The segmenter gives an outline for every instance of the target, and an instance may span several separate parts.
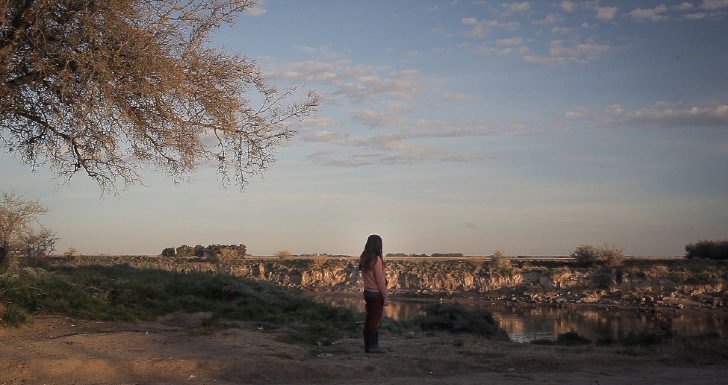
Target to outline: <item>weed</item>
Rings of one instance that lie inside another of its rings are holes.
[[[586,345],[591,343],[592,341],[582,336],[575,331],[572,331],[561,334],[558,335],[556,339],[556,344],[561,345]]]
[[[422,311],[426,314],[417,316],[413,319],[413,323],[424,330],[444,330],[456,333],[466,332],[490,337],[501,335],[505,333],[499,326],[498,322],[489,310],[481,309],[469,310],[459,303],[445,304],[438,304],[427,304],[422,306]]]

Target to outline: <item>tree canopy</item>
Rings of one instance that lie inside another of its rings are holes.
[[[255,60],[210,45],[212,32],[224,25],[234,23],[242,12],[256,5],[259,0],[0,0],[0,131],[4,147],[33,169],[47,166],[63,183],[81,171],[95,180],[103,192],[118,192],[119,188],[141,183],[140,169],[151,166],[177,180],[189,176],[202,164],[215,163],[224,184],[233,180],[243,189],[251,176],[266,170],[275,159],[276,148],[295,133],[289,122],[315,113],[319,97],[311,91],[302,102],[288,102],[294,90],[279,91],[268,84]]]

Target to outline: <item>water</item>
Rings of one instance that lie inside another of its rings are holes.
[[[592,340],[603,339],[617,339],[625,336],[631,332],[636,333],[647,331],[659,332],[668,328],[678,335],[683,336],[702,335],[716,333],[724,337],[728,336],[728,313],[724,312],[696,311],[664,309],[658,312],[654,311],[585,309],[563,309],[540,306],[520,306],[488,305],[463,302],[464,305],[473,308],[484,308],[491,311],[512,340],[519,342],[527,342],[539,339],[555,339],[557,335],[572,331]],[[409,320],[420,314],[420,308],[425,302],[418,300],[390,300],[390,305],[383,310],[386,316],[399,320]],[[309,294],[313,299],[333,305],[347,307],[364,312],[364,301],[360,297],[327,293],[325,294]]]

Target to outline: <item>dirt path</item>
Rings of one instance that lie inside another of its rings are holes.
[[[61,317],[43,317],[20,329],[0,328],[0,384],[338,384],[597,384],[602,385],[691,384],[712,385],[724,384],[728,374],[727,364],[680,365],[667,357],[631,356],[604,349],[521,345],[505,341],[491,341],[459,336],[400,338],[382,335],[381,345],[391,350],[386,354],[363,354],[360,339],[342,340],[325,346],[284,344],[276,339],[287,330],[247,323],[206,333],[199,328],[204,314],[176,313],[154,322],[136,322],[132,323],[77,321]]]

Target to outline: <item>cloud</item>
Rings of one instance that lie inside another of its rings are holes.
[[[578,43],[571,45],[566,45],[563,40],[554,40],[549,43],[548,56],[536,55],[528,55],[524,56],[524,60],[532,63],[552,65],[563,65],[569,63],[584,63],[591,62],[610,51],[611,47],[605,44],[598,44],[590,42],[582,43]]]
[[[575,2],[571,1],[562,1],[560,6],[564,11],[569,12],[569,13],[574,11],[576,9],[576,5]]]
[[[638,8],[633,10],[628,13],[628,16],[633,19],[639,21],[643,21],[648,20],[654,22],[662,21],[667,19],[668,17],[663,14],[667,11],[667,7],[664,5],[660,5],[653,8],[644,9],[642,8]]]
[[[496,20],[485,20],[479,21],[475,18],[463,18],[460,23],[468,28],[460,34],[469,38],[484,38],[488,36],[493,28],[503,29],[510,31],[514,31],[520,29],[520,23],[516,22],[503,22]]]
[[[450,121],[421,119],[407,123],[409,127],[395,131],[368,136],[322,130],[304,135],[301,139],[306,142],[336,146],[340,149],[336,153],[331,150],[320,150],[305,159],[320,165],[335,166],[356,167],[377,164],[406,164],[426,162],[465,162],[481,160],[489,157],[477,154],[467,154],[460,150],[451,151],[431,146],[413,144],[420,140],[435,139],[489,136],[499,133],[486,122],[478,121],[465,125],[458,125]]]
[[[304,119],[301,123],[301,125],[309,127],[334,127],[340,125],[336,120],[329,118],[313,118],[309,117]]]
[[[573,111],[569,111],[564,114],[564,117],[568,119],[580,119],[587,118],[589,114],[589,110],[583,107],[580,107]]]
[[[728,105],[720,105],[712,107],[694,107],[679,109],[674,109],[667,106],[657,105],[636,111],[628,115],[632,120],[652,124],[658,124],[661,126],[728,126]]]
[[[541,19],[534,22],[536,24],[552,24],[563,20],[560,14],[552,13]]]
[[[509,38],[501,39],[496,40],[496,44],[502,46],[514,46],[522,44],[523,40],[523,38],[519,37],[513,37]]]
[[[361,103],[368,100],[384,96],[402,100],[408,100],[415,94],[422,91],[424,80],[418,77],[418,72],[410,69],[400,70],[394,70],[388,67],[380,67],[360,65],[351,65],[349,61],[344,59],[329,60],[323,59],[294,62],[283,67],[271,70],[267,75],[272,78],[291,80],[298,82],[316,82],[333,88],[329,94],[335,96],[343,96],[356,103]]]
[[[598,20],[605,21],[609,21],[615,18],[616,15],[618,11],[618,7],[600,7],[597,9],[597,13],[596,17]]]
[[[481,98],[477,95],[470,94],[464,93],[457,93],[445,92],[444,94],[443,92],[441,99],[444,101],[464,101],[477,100]]]
[[[393,126],[403,122],[403,115],[402,111],[391,109],[387,109],[383,111],[376,111],[368,109],[369,110],[361,110],[353,112],[351,117],[353,121],[361,123],[371,128],[376,128]]]
[[[703,0],[703,1],[700,6],[701,9],[709,10],[709,11],[722,9],[724,8],[728,8],[728,0]]]
[[[684,107],[677,103],[660,102],[635,110],[629,110],[620,105],[612,105],[595,114],[590,114],[588,110],[582,108],[568,112],[564,116],[570,119],[595,119],[608,122],[627,122],[645,127],[724,127],[728,126],[728,105],[723,104],[711,106],[698,106]]]
[[[672,10],[681,11],[686,11],[694,9],[694,4],[689,2],[684,2],[680,4],[672,7],[671,8]]]
[[[468,162],[483,159],[481,156],[449,152],[444,152],[434,151],[427,149],[422,149],[423,151],[399,153],[395,154],[376,152],[363,152],[357,153],[337,154],[332,151],[319,151],[304,158],[310,162],[322,166],[345,167],[358,167],[376,165],[392,165],[413,164],[427,162]]]
[[[266,11],[264,7],[264,1],[260,1],[259,3],[252,6],[243,11],[247,14],[251,16],[258,16],[262,15],[267,12]]]
[[[515,3],[506,4],[502,4],[502,7],[506,8],[505,9],[505,13],[506,15],[510,15],[516,12],[521,12],[528,11],[530,8],[530,4],[527,2],[513,2]]]

